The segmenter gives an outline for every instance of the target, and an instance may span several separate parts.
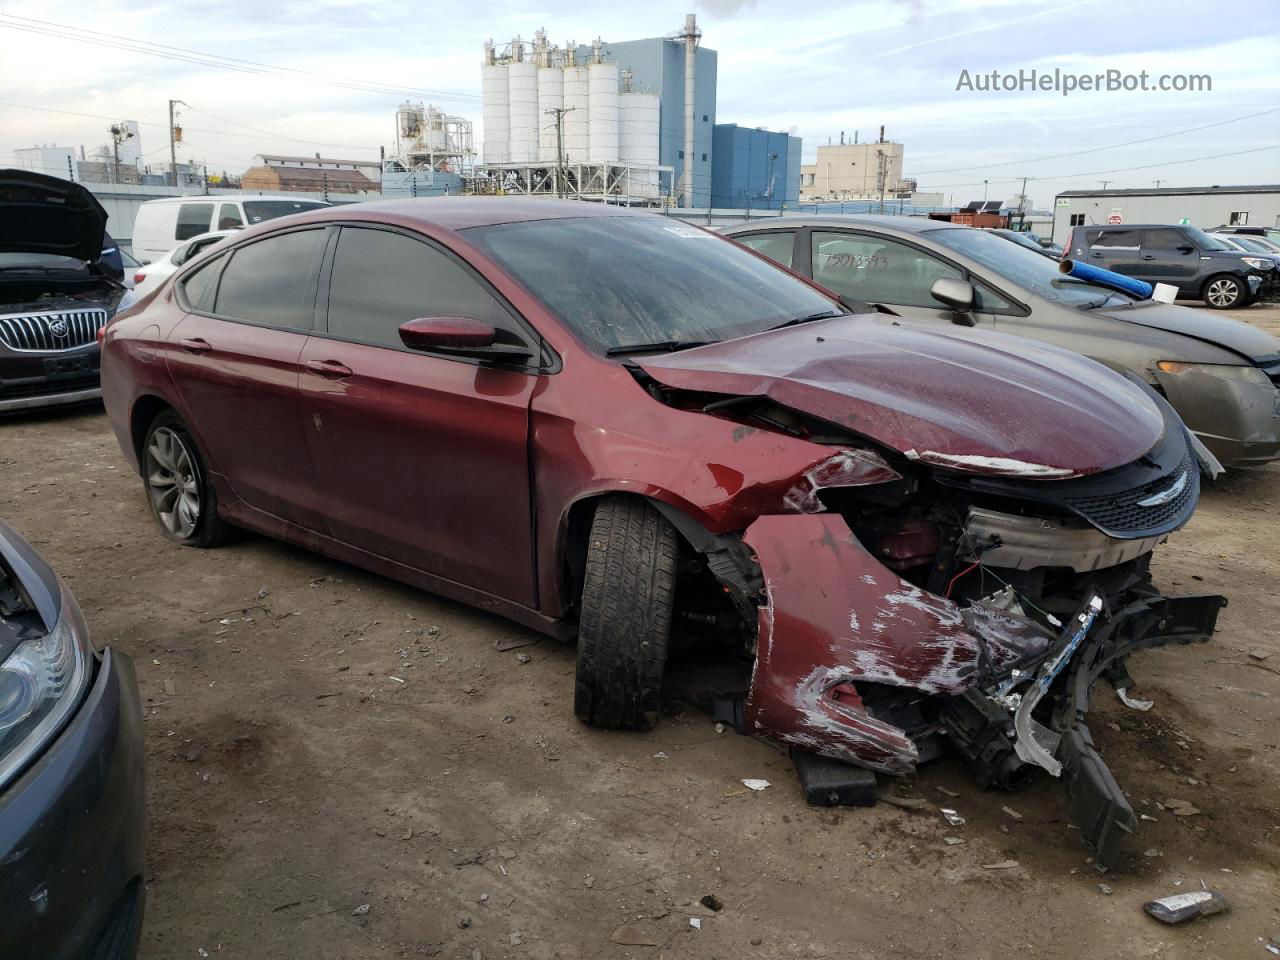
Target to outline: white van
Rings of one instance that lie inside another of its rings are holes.
[[[238,229],[282,216],[328,206],[324,201],[264,195],[246,198],[230,197],[180,197],[159,199],[145,202],[139,206],[134,223],[131,245],[134,256],[144,265],[157,261],[182,241],[213,231]]]

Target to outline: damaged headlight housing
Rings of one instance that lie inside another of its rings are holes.
[[[1165,373],[1176,375],[1191,373],[1197,373],[1233,381],[1265,386],[1271,386],[1271,380],[1265,372],[1257,367],[1245,365],[1211,364],[1193,363],[1167,360],[1157,362],[1158,369]]]
[[[72,603],[64,590],[57,624],[47,634],[22,641],[0,664],[0,790],[16,776],[60,729],[79,704],[91,676],[92,652],[88,639],[78,627]]]
[[[1273,269],[1275,265],[1273,261],[1256,257],[1242,257],[1243,262],[1254,269],[1266,271]]]

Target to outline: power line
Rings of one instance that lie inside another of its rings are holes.
[[[362,92],[401,96],[407,95],[437,100],[479,104],[483,98],[473,94],[386,84],[362,78],[344,78],[293,68],[213,54],[147,41],[136,40],[118,35],[38,19],[0,13],[0,27],[137,53],[170,60],[237,72],[270,76]]]
[[[987,169],[995,167],[1027,164],[1072,157],[1101,151],[1151,142],[1272,114],[1280,112],[1280,108],[1274,108],[1255,113],[1194,127],[1140,139],[1096,147],[1060,154],[1022,160],[1015,160],[968,167],[925,171],[913,174],[915,177],[939,174]]]

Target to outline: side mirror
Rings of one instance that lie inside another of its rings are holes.
[[[1189,254],[1194,252],[1196,248],[1193,246],[1186,244],[1177,246],[1177,251],[1183,254]]]
[[[527,360],[533,352],[523,344],[498,343],[498,333],[492,325],[476,319],[465,317],[425,317],[407,321],[398,328],[401,340],[409,349],[482,359],[509,361]]]
[[[936,280],[932,286],[930,292],[933,298],[956,312],[952,319],[953,323],[963,326],[974,326],[976,321],[968,314],[974,304],[974,290],[971,283],[953,278],[942,277]]]

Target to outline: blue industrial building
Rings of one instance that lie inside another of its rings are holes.
[[[713,148],[711,206],[717,208],[779,209],[798,204],[800,183],[801,139],[784,133],[729,124],[716,124],[713,129]]]
[[[682,175],[684,159],[685,94],[684,89],[685,54],[683,41],[660,38],[649,38],[607,44],[604,50],[605,58],[631,74],[631,89],[636,92],[657,94],[660,100],[659,164],[673,166],[677,179]],[[717,52],[700,46],[695,55],[694,104],[695,108],[693,197],[695,206],[708,206],[712,191],[713,130],[716,120]],[[663,196],[671,193],[670,175],[662,174],[661,190]]]

